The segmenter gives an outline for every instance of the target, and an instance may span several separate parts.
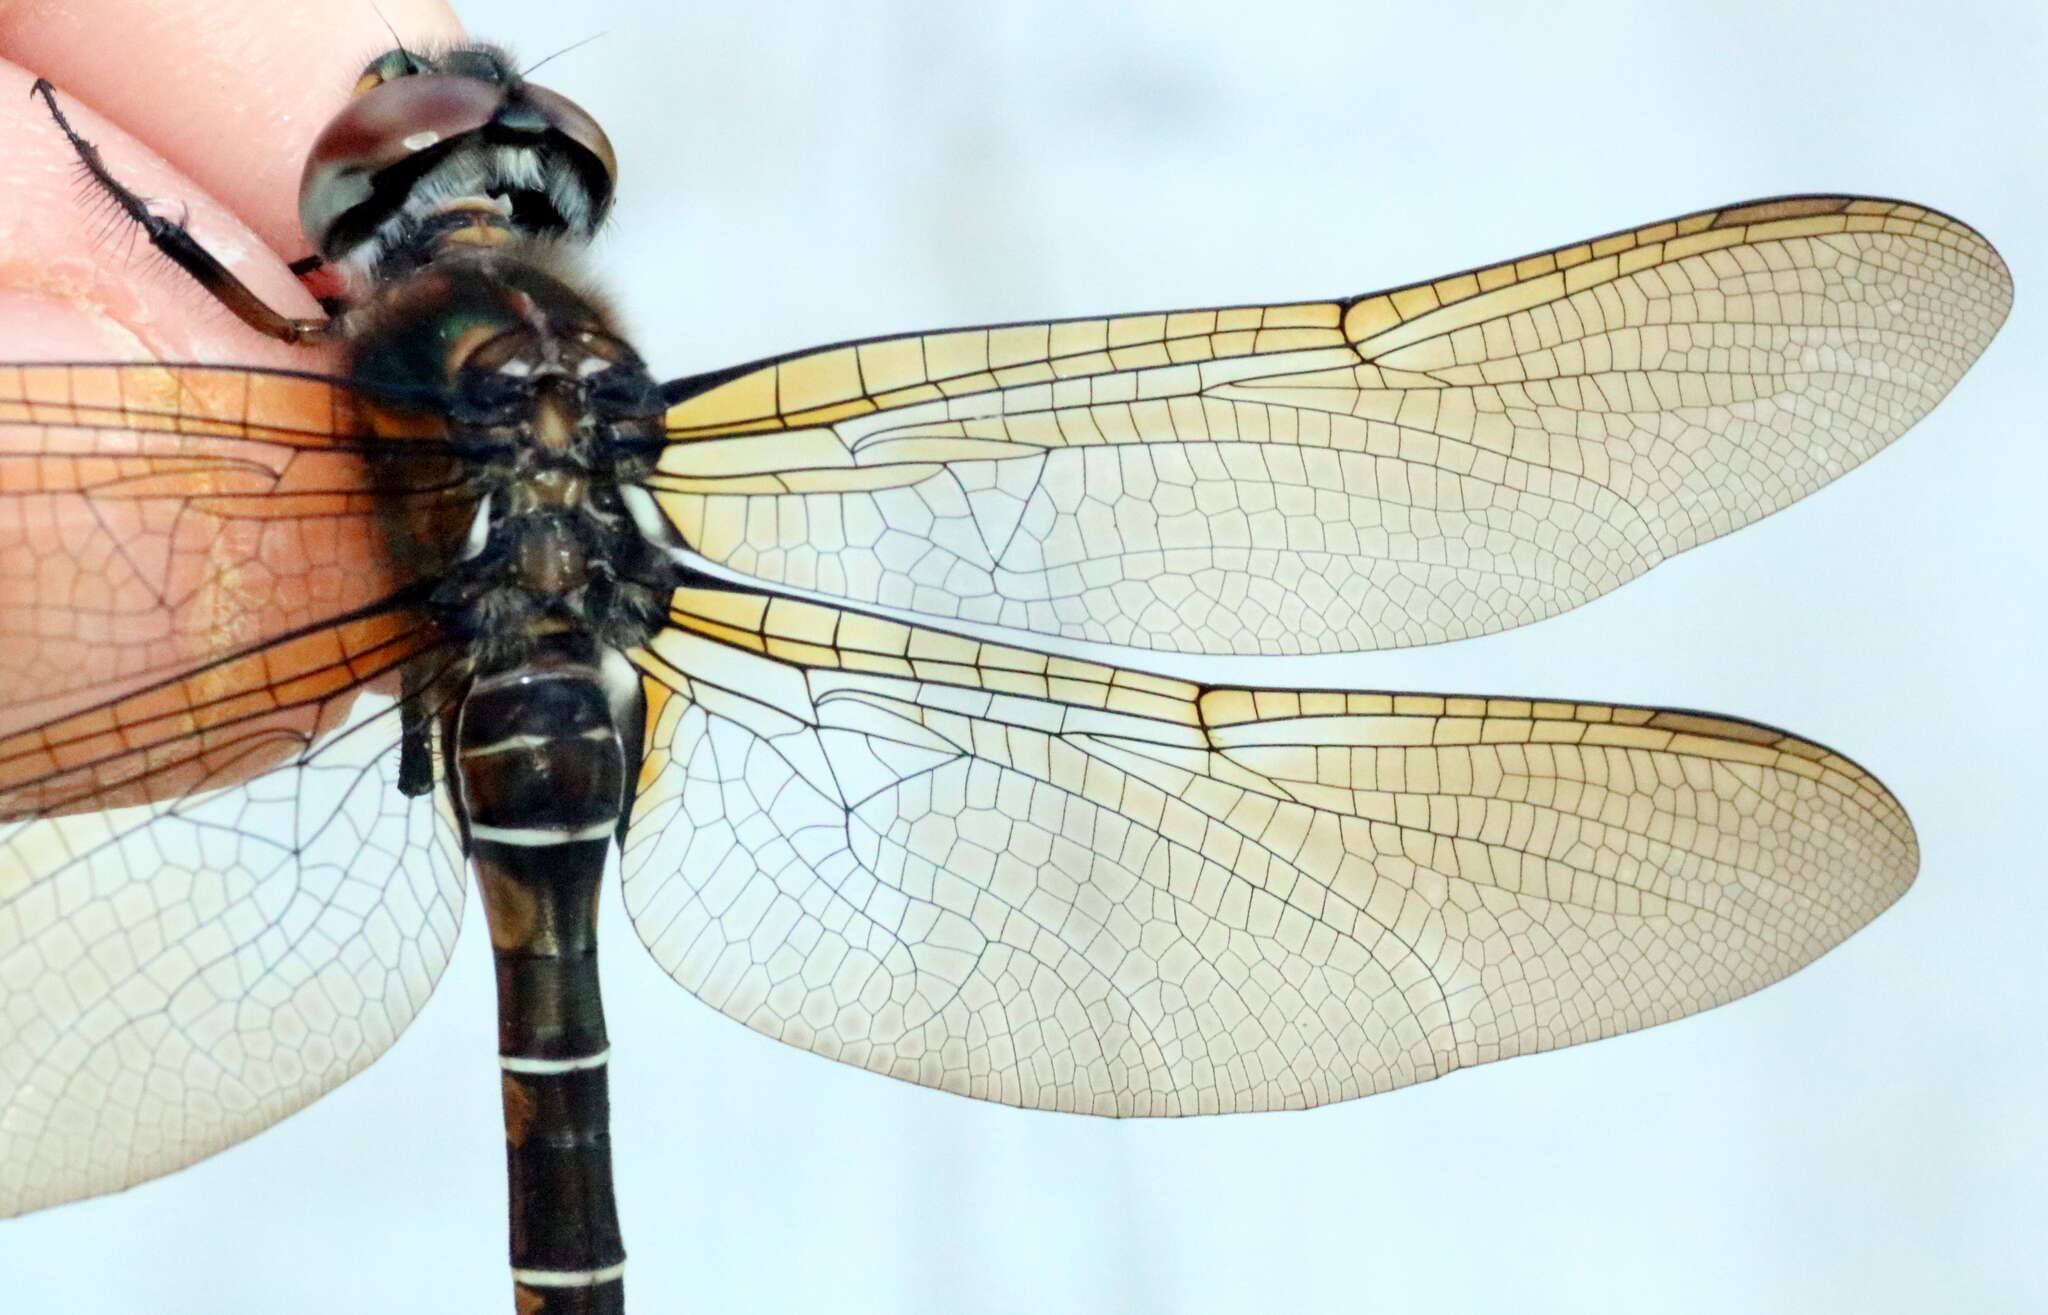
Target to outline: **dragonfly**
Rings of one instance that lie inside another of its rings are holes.
[[[101,174],[156,244],[259,332],[349,348],[346,377],[202,364],[0,366],[0,432],[31,473],[4,487],[7,560],[36,563],[30,606],[2,645],[15,702],[0,725],[1,1212],[17,1213],[132,1185],[233,1145],[347,1079],[395,1041],[445,967],[468,879],[478,881],[497,959],[518,1309],[622,1310],[624,1254],[612,1205],[592,893],[614,850],[637,934],[672,978],[718,1010],[784,1042],[925,1086],[1032,1108],[1132,1117],[1302,1108],[1670,1020],[1754,991],[1822,955],[1904,892],[1918,851],[1899,803],[1855,762],[1791,733],[1711,714],[1527,698],[1223,686],[1061,655],[1072,640],[1182,655],[1359,652],[1489,634],[1588,602],[1674,554],[1790,504],[1883,448],[1945,396],[2004,321],[2011,281],[1984,239],[1939,211],[1885,199],[1808,195],[1727,206],[1384,292],[1325,301],[979,327],[863,340],[657,383],[606,315],[560,278],[554,248],[589,236],[609,208],[616,164],[598,125],[486,46],[428,59],[401,49],[374,61],[309,161],[301,208],[332,318],[291,321],[251,298],[201,247]]]

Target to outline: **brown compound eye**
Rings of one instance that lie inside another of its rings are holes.
[[[427,72],[374,83],[348,103],[324,129],[311,148],[302,178],[300,201],[302,231],[315,249],[327,254],[336,223],[350,211],[373,200],[379,175],[416,155],[488,125],[506,100],[507,87],[470,77]],[[387,55],[363,75],[368,81],[391,55]]]
[[[568,147],[591,197],[595,216],[601,217],[608,208],[617,180],[617,162],[611,143],[597,121],[573,101],[546,88],[530,84],[520,84],[519,95],[527,106],[546,121],[549,130],[558,135]]]
[[[429,59],[403,50],[389,51],[366,67],[354,97],[326,127],[311,148],[302,178],[300,204],[302,231],[314,248],[330,258],[354,243],[403,202],[405,192],[430,162],[408,170],[413,159],[473,134],[488,145],[521,147],[539,153],[542,195],[559,201],[549,177],[568,183],[561,192],[580,196],[581,203],[522,210],[537,231],[591,231],[607,210],[615,187],[616,159],[606,134],[580,106],[555,92],[519,80],[501,51],[479,47]]]

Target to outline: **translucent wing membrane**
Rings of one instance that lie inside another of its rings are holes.
[[[201,1159],[275,1123],[359,1071],[393,1042],[431,992],[456,937],[463,876],[458,844],[436,808],[440,793],[408,798],[397,789],[396,716],[390,700],[365,694],[344,726],[252,781],[107,811],[0,824],[0,1214],[11,1214],[125,1187]]]
[[[232,784],[302,753],[307,739],[345,715],[349,690],[393,670],[430,639],[396,603],[401,588],[381,548],[355,401],[340,384],[320,377],[198,366],[0,365],[0,558],[10,565],[0,591],[0,679],[10,696],[0,712],[0,817],[131,804]]]
[[[1349,300],[1000,326],[875,340],[801,353],[699,380],[671,410],[660,502],[686,539],[709,558],[766,580],[939,617],[1164,650],[1240,654],[1340,651],[1430,643],[1510,628],[1587,602],[1676,553],[1782,508],[1869,457],[1927,413],[1980,353],[2008,311],[2011,280],[1994,250],[1965,224],[1914,205],[1846,197],[1800,197],[1709,211],[1411,287]]]
[[[205,663],[375,604],[396,588],[378,550],[355,404],[339,383],[316,377],[202,365],[0,365],[0,558],[9,565],[0,586],[0,678],[10,694],[0,730],[17,728],[181,674]]]
[[[1018,1105],[1110,1115],[1168,1115],[1299,1107],[1386,1090],[1465,1066],[1641,1028],[1721,1003],[1775,981],[1822,954],[1899,897],[1917,868],[1915,837],[1898,803],[1856,764],[1791,734],[1702,714],[1528,700],[1211,688],[1030,653],[787,600],[685,590],[670,629],[645,653],[652,744],[625,859],[626,898],[637,929],[667,972],[716,1007],[766,1034],[893,1077]]]
[[[399,721],[392,698],[398,666],[434,643],[379,551],[355,405],[336,382],[281,373],[182,366],[5,365],[0,379],[0,688],[0,1214],[116,1189],[177,1168],[251,1135],[344,1080],[388,1046],[430,992],[454,937],[462,885],[458,847],[429,796],[399,792]]]

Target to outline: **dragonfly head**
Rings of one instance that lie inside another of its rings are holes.
[[[388,52],[366,66],[351,100],[314,141],[302,178],[300,200],[302,231],[316,250],[359,286],[388,260],[409,253],[417,261],[446,240],[486,244],[518,236],[588,238],[608,211],[616,178],[616,159],[605,133],[589,115],[562,95],[524,81],[504,51],[474,44],[431,56],[401,49]]]

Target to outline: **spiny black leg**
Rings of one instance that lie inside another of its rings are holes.
[[[247,325],[264,334],[292,344],[324,337],[328,322],[287,317],[268,306],[191,236],[182,224],[152,214],[141,197],[117,181],[106,168],[96,147],[74,131],[56,101],[51,83],[39,77],[32,87],[32,95],[40,95],[93,181],[146,233],[154,246],[187,273]]]
[[[423,796],[434,788],[429,701],[436,673],[429,673],[420,659],[413,659],[402,670],[400,771],[398,785],[402,794],[411,797]]]

